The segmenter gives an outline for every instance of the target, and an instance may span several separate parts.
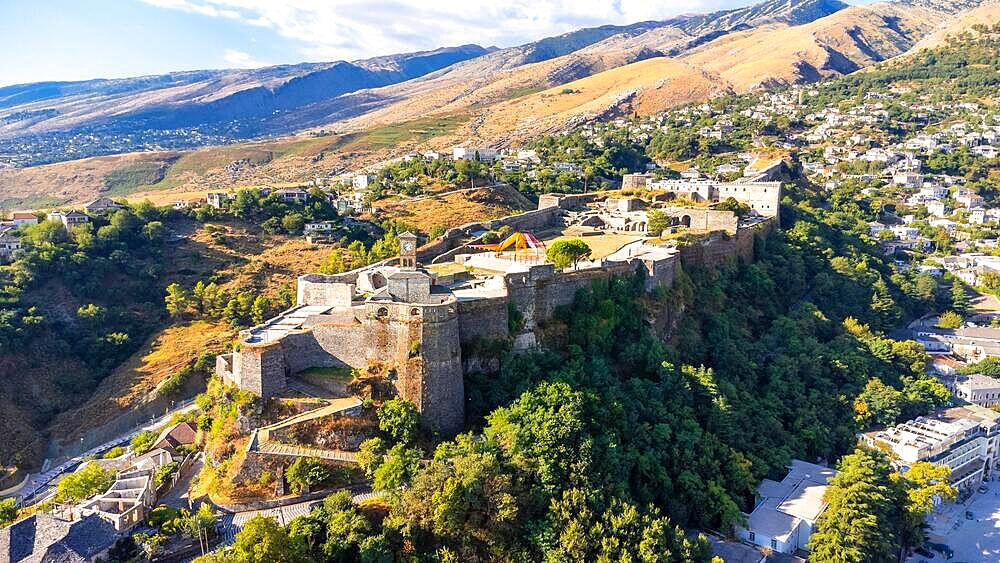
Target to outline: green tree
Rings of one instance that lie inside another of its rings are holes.
[[[166,287],[165,307],[168,313],[175,318],[182,318],[187,312],[191,303],[189,294],[183,287],[176,283],[172,283]]]
[[[389,437],[394,443],[409,444],[416,438],[420,419],[420,415],[413,403],[404,399],[396,397],[387,401],[378,409],[377,414],[379,422],[379,429]]]
[[[400,442],[388,450],[383,457],[380,464],[373,470],[373,489],[379,491],[393,491],[409,483],[419,470],[421,457],[421,449],[408,447]]]
[[[308,488],[322,483],[330,478],[330,471],[326,464],[316,458],[297,458],[288,468],[285,473],[285,477],[294,493],[299,493],[308,490]]]
[[[143,455],[149,451],[157,438],[156,434],[150,431],[144,431],[137,434],[131,439],[130,444],[133,454],[137,455]]]
[[[166,229],[163,223],[159,221],[152,221],[145,224],[142,230],[144,237],[149,241],[155,243],[161,242],[166,234]]]
[[[549,246],[546,251],[546,258],[549,262],[554,264],[556,268],[562,270],[572,265],[575,267],[580,260],[590,257],[592,252],[591,248],[581,239],[564,239],[556,241]]]
[[[647,212],[648,224],[648,233],[653,236],[661,236],[663,232],[669,229],[671,225],[670,217],[664,211],[653,209]]]
[[[981,374],[998,379],[1000,379],[1000,357],[990,356],[977,363],[965,366],[958,371],[964,374]]]
[[[963,316],[953,311],[946,311],[940,315],[937,325],[939,328],[948,329],[956,329],[961,328],[964,322]]]
[[[96,494],[106,491],[114,481],[115,475],[113,471],[104,467],[97,463],[88,462],[80,469],[62,479],[57,486],[55,498],[56,502],[78,502]]]
[[[256,516],[248,521],[244,527],[236,537],[233,551],[234,559],[240,563],[297,563],[305,561],[301,551],[291,539],[286,531],[272,519],[262,516]]]
[[[952,308],[956,313],[964,315],[968,310],[970,306],[970,302],[968,294],[964,284],[959,280],[953,280],[951,291]]]
[[[864,424],[873,423],[885,426],[893,425],[902,413],[901,392],[887,385],[878,379],[872,378],[868,382],[864,389],[855,401],[855,411],[858,421]]]
[[[922,545],[925,540],[925,524],[927,516],[933,511],[936,501],[954,501],[957,496],[957,490],[949,482],[951,467],[923,462],[915,462],[905,474],[894,473],[891,477],[904,492],[905,498],[903,506],[902,533],[903,545],[912,546]]]
[[[257,296],[254,301],[250,311],[251,322],[255,325],[262,324],[269,316],[272,308],[272,304],[270,300],[263,296]]]
[[[305,221],[302,215],[298,213],[291,213],[282,218],[282,226],[284,230],[290,234],[301,234],[305,223]]]
[[[887,563],[896,562],[901,539],[899,533],[901,519],[900,506],[902,501],[899,489],[890,479],[891,467],[883,454],[870,450],[860,449],[842,459],[838,467],[838,474],[832,479],[825,495],[828,506],[817,522],[816,529],[809,541],[810,560],[819,563],[835,563],[858,562]]]

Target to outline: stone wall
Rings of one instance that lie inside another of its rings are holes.
[[[736,234],[738,230],[738,219],[735,214],[730,211],[714,210],[709,208],[693,207],[664,207],[659,210],[674,219],[680,224],[695,230],[708,231],[724,231],[730,234]]]
[[[297,305],[327,305],[339,307],[350,307],[352,302],[355,291],[354,283],[328,281],[324,278],[334,278],[330,276],[322,276],[317,281],[316,275],[299,277],[297,288]]]
[[[240,388],[249,390],[263,397],[270,397],[285,388],[287,371],[281,342],[271,342],[263,344],[244,344],[240,353],[234,354],[233,363],[233,379]]]
[[[462,301],[458,303],[459,323],[459,336],[461,344],[467,344],[476,340],[500,340],[508,337],[508,300],[504,297],[499,297],[472,301]]]
[[[764,217],[778,217],[780,209],[781,189],[781,182],[738,182],[718,185],[719,195],[719,200],[723,201],[731,197],[750,206],[755,211]]]
[[[774,220],[769,220],[750,228],[741,229],[736,235],[730,236],[714,233],[708,240],[683,246],[679,248],[682,264],[686,267],[701,267],[714,268],[734,258],[744,263],[751,263],[754,259],[754,243],[756,238],[768,236],[774,227]]]

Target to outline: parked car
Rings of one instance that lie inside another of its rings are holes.
[[[950,559],[954,557],[954,553],[952,549],[945,544],[926,542],[924,546],[929,549],[939,553],[946,559]]]
[[[968,520],[972,520],[974,519],[974,515],[973,514],[971,511],[966,511],[965,514],[965,518]]]

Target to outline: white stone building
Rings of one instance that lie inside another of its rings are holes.
[[[789,472],[780,482],[765,479],[758,488],[758,501],[753,511],[746,516],[747,525],[736,529],[737,536],[747,542],[782,553],[790,554],[806,550],[810,536],[819,517],[828,505],[823,498],[830,480],[837,474],[836,470],[799,460],[793,460],[789,468]]]

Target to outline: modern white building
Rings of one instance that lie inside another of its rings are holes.
[[[500,156],[495,149],[480,147],[453,147],[453,160],[469,160],[492,161],[499,160]]]
[[[780,482],[765,479],[758,488],[758,501],[753,511],[746,516],[747,526],[736,528],[737,536],[747,542],[782,553],[790,554],[807,549],[808,541],[819,517],[828,505],[823,499],[829,482],[837,474],[836,470],[799,460],[793,460],[789,468],[789,472]]]
[[[961,493],[973,490],[990,477],[997,460],[997,440],[1000,435],[1000,413],[977,405],[967,405],[947,409],[877,432],[865,435],[865,440],[873,446],[891,451],[893,455],[893,463],[902,471],[906,471],[914,462],[922,461],[950,467],[952,471],[950,481]]]

